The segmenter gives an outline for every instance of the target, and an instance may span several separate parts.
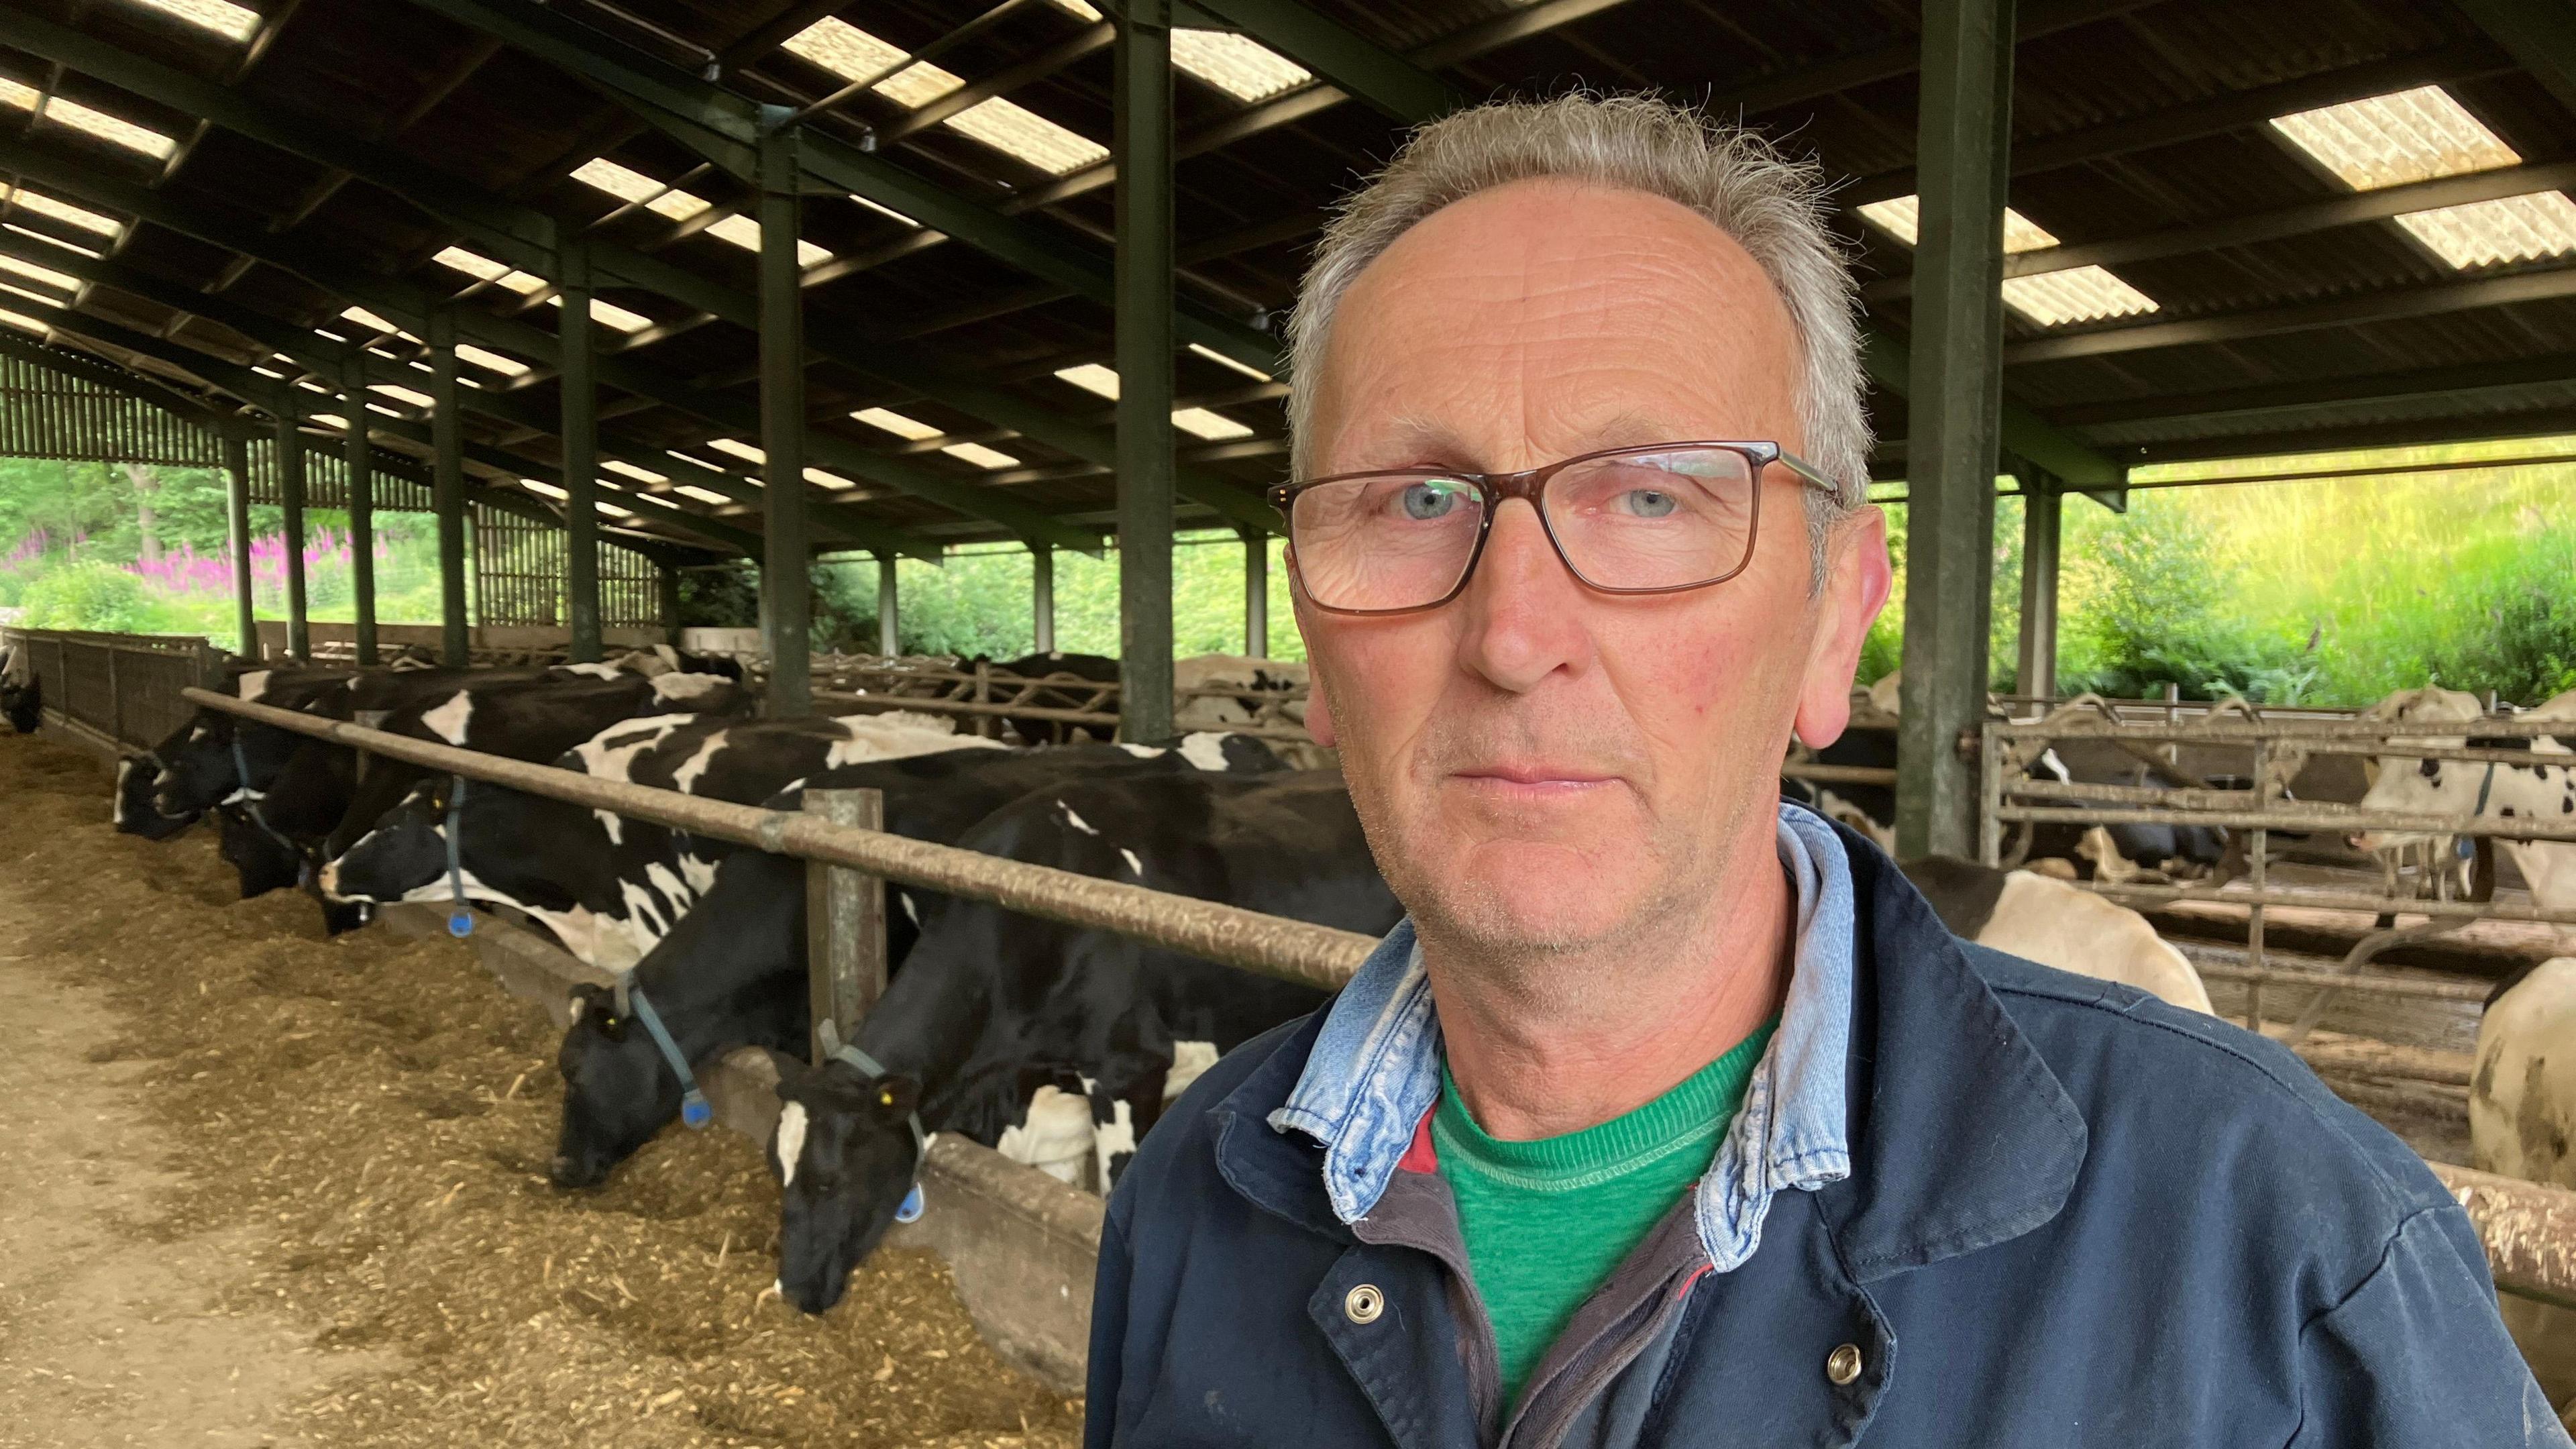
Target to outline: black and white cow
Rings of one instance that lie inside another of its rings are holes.
[[[2576,827],[2576,691],[2570,691],[2518,716],[2524,719],[2568,719],[2572,725],[2566,736],[2474,738],[2460,735],[2390,740],[2391,755],[2374,761],[2371,786],[2361,803],[2364,810],[2451,817],[2464,823],[2474,819],[2522,819]],[[2576,911],[2576,842],[2525,841],[2496,838],[2496,848],[2510,856],[2529,886],[2535,908],[2548,911]],[[2353,845],[2385,856],[2410,847],[2430,847],[2438,857],[2451,851],[2454,836],[2372,830],[2354,835]],[[2529,751],[2529,763],[2485,763],[2408,758],[2402,748],[2409,742],[2437,748],[2482,747]],[[2389,716],[2396,718],[2427,718],[2418,713]]]
[[[1114,1176],[1161,1111],[1184,1043],[1204,1043],[1217,1054],[1320,1005],[1322,992],[1146,946],[1120,935],[1046,923],[977,902],[946,897],[930,906],[907,965],[857,1032],[855,1045],[886,1070],[872,1075],[837,1057],[820,1067],[784,1064],[769,1160],[782,1181],[781,1292],[807,1313],[824,1312],[842,1297],[849,1273],[875,1248],[914,1182],[919,1156],[911,1123],[996,1146],[1026,1118],[1037,1083],[1072,1084],[1091,1100],[1105,1179]],[[1369,934],[1390,930],[1401,909],[1378,875],[1338,772],[1313,771],[1260,777],[1174,774],[1037,792],[995,814],[962,842],[967,848]]]
[[[809,1037],[805,862],[792,857],[738,849],[724,861],[704,897],[631,973],[693,1067],[747,1044],[800,1055]],[[958,750],[850,767],[815,782],[828,788],[873,788],[882,792],[884,829],[910,838],[955,845],[990,814],[1033,792],[1193,768],[1268,774],[1280,766],[1258,742],[1235,735],[1186,752],[1133,746],[1070,745],[1027,751]],[[578,987],[557,1061],[566,1084],[563,1118],[551,1174],[559,1187],[593,1186],[679,1114],[683,1088],[647,1035],[630,1029],[605,990]],[[907,960],[927,894],[897,887],[890,897],[887,925],[889,967]],[[1091,1151],[1088,1104],[1078,1108],[1079,1154]],[[801,809],[801,789],[768,801],[770,808]]]
[[[2478,1032],[2468,1109],[2473,1166],[2488,1172],[2560,1188],[2576,1188],[2576,956],[2559,955],[2504,978],[2488,999]],[[2576,1418],[2576,1312],[2506,1294],[2499,1301],[2506,1324],[2551,1403]]]
[[[468,899],[517,909],[555,936],[565,949],[594,966],[621,972],[642,959],[713,883],[716,866],[733,847],[643,822],[490,786],[470,785],[457,809],[459,878]],[[558,758],[558,767],[739,804],[758,804],[783,790],[867,762],[959,749],[1001,751],[1002,745],[877,715],[765,721],[664,714],[621,722]],[[450,898],[447,829],[455,783],[443,777],[421,783],[321,872],[325,892],[342,899],[444,901]]]
[[[1953,857],[1935,855],[1906,861],[1900,866],[1951,931],[1963,939],[2062,970],[2138,987],[2171,1004],[2211,1015],[2212,1008],[2203,983],[2183,953],[2161,939],[2143,916],[2080,886],[2029,871],[2004,871]]]
[[[15,731],[22,735],[35,733],[42,723],[42,681],[33,668],[32,662],[17,645],[0,646],[0,714],[4,714]]]
[[[1119,660],[1101,655],[1048,651],[993,664],[995,670],[1029,680],[1058,676],[1095,683],[1116,683],[1120,677]],[[1023,741],[1039,744],[1068,739],[1090,739],[1087,729],[1060,721],[1008,715],[1001,717]],[[1030,707],[1052,709],[1080,709],[1089,701],[1092,691],[1075,688],[1064,690],[1035,690],[1022,703]]]

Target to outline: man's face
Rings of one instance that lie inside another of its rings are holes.
[[[1309,727],[1339,749],[1357,807],[1391,885],[1423,924],[1498,952],[1557,951],[1611,942],[1706,901],[1739,847],[1768,847],[1778,765],[1793,725],[1814,745],[1841,733],[1857,649],[1889,586],[1881,519],[1870,509],[1838,529],[1822,593],[1812,591],[1803,484],[1778,465],[1766,471],[1754,557],[1727,583],[1672,595],[1610,596],[1586,588],[1562,566],[1528,503],[1503,503],[1475,575],[1462,596],[1434,611],[1374,618],[1326,614],[1296,594],[1316,681]],[[1515,471],[1597,449],[1679,440],[1772,440],[1803,453],[1796,408],[1802,360],[1787,313],[1757,265],[1733,240],[1685,208],[1641,193],[1544,179],[1500,187],[1447,207],[1410,230],[1358,277],[1340,302],[1317,381],[1309,474],[1420,466]]]

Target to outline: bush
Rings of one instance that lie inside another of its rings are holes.
[[[160,623],[158,612],[147,595],[141,579],[117,565],[96,561],[66,563],[47,572],[24,590],[22,623],[25,627],[116,632],[152,632]]]

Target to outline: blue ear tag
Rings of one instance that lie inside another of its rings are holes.
[[[2455,837],[2455,851],[2457,858],[2465,861],[2473,858],[2475,853],[2474,838],[2466,836]]]
[[[712,1110],[703,1093],[693,1088],[684,1095],[681,1117],[685,1125],[692,1129],[701,1129],[709,1125],[712,1120]]]
[[[924,1210],[924,1203],[921,1189],[917,1183],[910,1190],[895,1214],[895,1221],[899,1223],[909,1223],[919,1220]]]
[[[460,910],[450,915],[447,921],[447,928],[452,937],[461,939],[470,936],[473,930],[473,919],[470,913]]]

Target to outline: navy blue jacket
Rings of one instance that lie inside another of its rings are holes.
[[[2468,1218],[2418,1157],[2270,1041],[2117,985],[2062,973],[1958,941],[1884,856],[1848,833],[1860,945],[1847,1095],[1855,1167],[1850,1179],[1775,1199],[1757,1252],[1736,1271],[1683,1273],[1616,1322],[1590,1324],[1618,1349],[1579,1381],[1591,1399],[1578,1416],[1512,1426],[1513,1444],[1979,1446],[2565,1445],[2569,1442],[2498,1321],[2488,1267]],[[1468,1449],[1497,1443],[1505,1424],[1473,1372],[1480,1309],[1454,1258],[1339,1221],[1323,1192],[1319,1147],[1266,1122],[1299,1080],[1320,1016],[1249,1042],[1205,1074],[1148,1137],[1111,1199],[1101,1252],[1089,1365],[1089,1445],[1377,1444]],[[1694,1242],[1667,1222],[1638,1254]]]

